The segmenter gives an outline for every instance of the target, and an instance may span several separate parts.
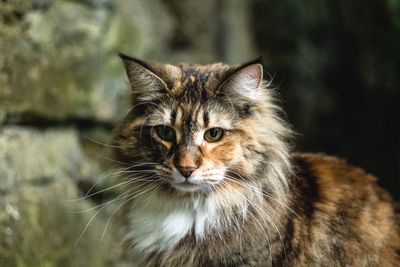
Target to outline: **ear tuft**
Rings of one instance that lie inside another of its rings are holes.
[[[132,87],[133,94],[138,96],[142,100],[149,100],[153,98],[156,94],[163,90],[167,90],[167,86],[165,82],[157,75],[153,67],[141,60],[124,54],[119,52],[119,56],[123,61],[127,75]]]
[[[236,95],[241,96],[247,99],[253,100],[257,100],[261,94],[260,85],[262,81],[263,77],[263,69],[261,63],[254,63],[255,61],[250,62],[240,67],[221,85],[221,89],[227,92],[235,93]]]

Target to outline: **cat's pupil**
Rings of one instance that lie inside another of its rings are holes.
[[[167,141],[173,141],[174,137],[175,139],[175,134],[174,130],[170,127],[165,125],[158,125],[160,126],[156,126],[156,131],[159,137],[164,140]]]
[[[220,140],[223,136],[223,130],[220,128],[211,128],[206,131],[204,135],[205,140],[207,140],[209,142],[215,142]]]

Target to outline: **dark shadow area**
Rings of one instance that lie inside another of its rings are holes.
[[[396,1],[314,1],[300,2],[285,0],[260,1],[254,1],[252,26],[255,32],[255,42],[264,57],[264,65],[275,75],[275,84],[280,84],[280,90],[284,100],[283,104],[289,120],[300,134],[297,139],[298,150],[327,153],[339,156],[379,177],[381,185],[389,190],[396,199],[400,201],[400,135],[398,131],[399,118],[400,82],[400,3]]]

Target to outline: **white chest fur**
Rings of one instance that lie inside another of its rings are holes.
[[[193,231],[197,238],[201,239],[209,229],[218,227],[218,204],[210,200],[206,201],[202,201],[198,199],[191,199],[186,202],[173,200],[163,201],[158,199],[147,202],[138,199],[136,202],[129,215],[129,231],[126,237],[134,241],[136,250],[142,251],[150,247],[157,247],[159,251],[170,249],[176,245],[180,240]]]

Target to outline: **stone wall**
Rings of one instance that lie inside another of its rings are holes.
[[[127,82],[121,63],[116,54],[120,51],[149,60],[155,60],[175,63],[181,61],[209,62],[219,60],[234,62],[244,61],[254,56],[253,46],[248,31],[248,2],[223,0],[215,1],[141,0],[57,0],[6,0],[0,2],[0,266],[115,266],[119,264],[119,242],[112,225],[107,227],[107,222],[118,204],[102,205],[106,200],[94,197],[81,198],[92,184],[96,184],[96,188],[108,188],[112,183],[113,171],[110,163],[107,146],[113,129],[129,108]]]

